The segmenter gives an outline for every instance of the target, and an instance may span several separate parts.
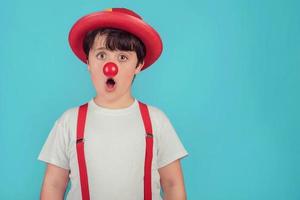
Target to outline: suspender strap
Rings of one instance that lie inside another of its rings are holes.
[[[77,155],[80,177],[81,188],[82,200],[88,200],[90,199],[89,192],[88,179],[86,166],[84,150],[84,132],[86,117],[88,105],[88,103],[84,104],[79,107],[77,123],[77,138],[76,143]]]
[[[152,126],[150,118],[149,111],[147,105],[143,104],[144,103],[139,102],[139,106],[143,121],[146,133],[146,151],[145,156],[144,175],[144,200],[152,200],[152,191],[151,182],[152,184],[151,177],[152,165],[153,149],[153,137]]]
[[[77,125],[77,139],[76,144],[78,164],[79,168],[81,188],[82,200],[90,200],[89,191],[87,171],[85,159],[84,148],[84,131],[87,113],[88,103],[79,106]],[[145,154],[144,177],[144,200],[152,200],[152,191],[151,182],[152,184],[151,178],[153,150],[153,134],[151,121],[147,105],[140,102],[138,102],[146,134],[146,149]]]

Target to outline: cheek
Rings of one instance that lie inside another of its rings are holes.
[[[90,74],[91,78],[94,83],[94,84],[98,85],[102,83],[103,82],[105,78],[103,72],[102,73],[102,68],[92,68],[90,72]]]
[[[103,75],[103,65],[105,65],[101,62],[93,61],[95,62],[91,62],[90,66],[90,70],[92,71],[90,71],[93,76],[99,76]]]
[[[125,71],[120,74],[120,75],[123,80],[124,78],[124,81],[129,82],[131,82],[132,77],[133,78],[135,70],[131,68],[132,69],[123,70]]]

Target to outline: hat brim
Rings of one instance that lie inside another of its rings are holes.
[[[145,69],[155,62],[161,54],[163,46],[161,39],[158,33],[149,25],[142,20],[136,17],[127,14],[108,11],[103,11],[90,14],[79,19],[73,26],[70,31],[69,36],[69,43],[72,50],[75,54],[82,62],[87,63],[86,56],[83,49],[83,41],[87,33],[92,30],[100,28],[115,28],[123,30],[128,32],[134,35],[140,39],[144,43],[146,50],[146,55],[144,61],[144,65],[141,70]]]

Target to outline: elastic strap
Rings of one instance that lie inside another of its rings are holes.
[[[153,137],[152,126],[148,108],[147,105],[140,102],[139,101],[139,106],[143,121],[146,134],[146,151],[145,156],[144,175],[144,200],[152,200],[152,187],[151,182],[152,184],[151,178],[153,150]]]
[[[88,104],[87,102],[86,104],[84,104],[79,107],[77,123],[77,138],[76,142],[77,156],[78,163],[80,176],[81,190],[82,196],[82,200],[90,200],[88,180],[87,171],[85,159],[84,148],[84,131],[86,119]]]
[[[145,135],[146,141],[145,161],[144,168],[144,200],[152,200],[152,189],[151,182],[152,184],[151,178],[153,151],[153,137],[152,126],[148,108],[146,104],[139,102],[139,106],[144,125],[146,136]],[[88,180],[86,164],[85,160],[84,147],[84,130],[88,105],[87,103],[79,107],[77,125],[77,139],[76,144],[78,164],[79,168],[80,176],[81,189],[82,195],[82,200],[90,200],[89,191]]]

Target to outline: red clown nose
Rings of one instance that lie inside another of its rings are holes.
[[[103,73],[108,77],[112,77],[116,76],[118,72],[118,68],[116,64],[112,62],[109,62],[105,64],[103,68]]]

